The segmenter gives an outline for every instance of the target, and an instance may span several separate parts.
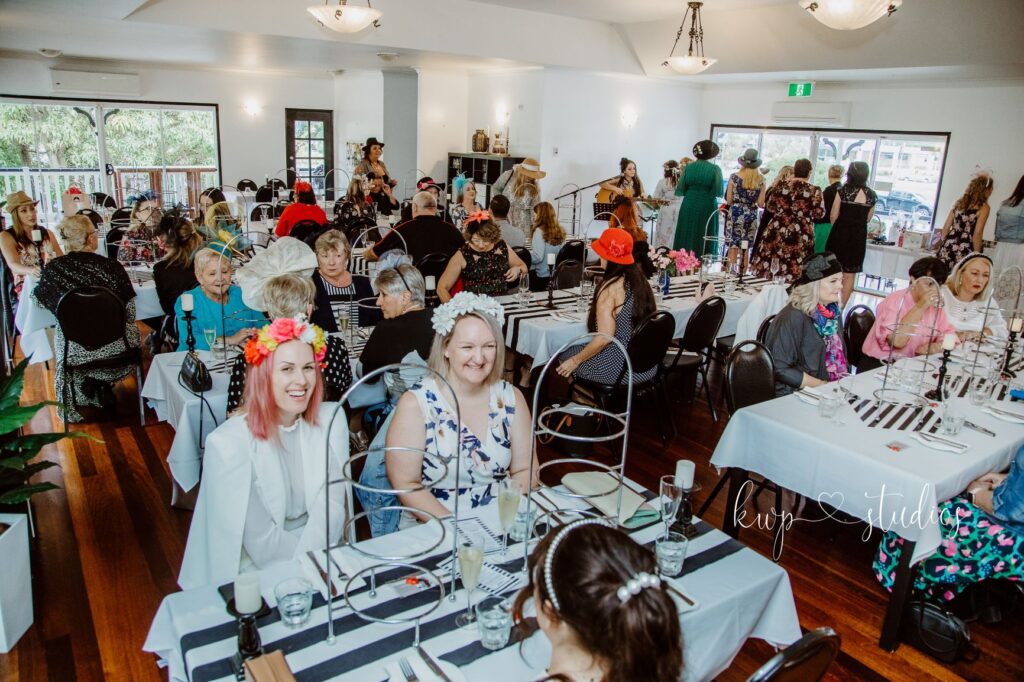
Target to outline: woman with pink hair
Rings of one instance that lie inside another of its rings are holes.
[[[327,349],[323,330],[301,318],[278,318],[250,338],[244,350],[248,367],[242,411],[226,421],[207,438],[202,478],[179,580],[184,589],[229,581],[243,571],[258,570],[274,562],[294,559],[310,550],[323,549],[325,537],[336,543],[351,511],[351,490],[344,484],[335,484],[329,489],[330,529],[326,509],[328,492],[324,474],[324,444],[328,445],[332,479],[337,479],[348,453],[348,429],[344,413],[332,420],[336,405],[322,402],[323,386],[321,367]]]

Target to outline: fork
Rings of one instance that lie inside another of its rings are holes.
[[[420,682],[407,659],[403,657],[399,661],[399,667],[407,682]]]

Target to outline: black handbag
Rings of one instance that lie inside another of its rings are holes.
[[[976,643],[972,641],[969,629],[965,622],[952,613],[933,603],[919,600],[910,602],[904,619],[903,638],[907,643],[941,661],[948,663],[953,663],[961,659],[972,661],[978,658],[980,651]]]
[[[208,369],[200,359],[196,353],[193,351],[186,353],[179,374],[179,379],[188,389],[194,393],[200,393],[212,389],[212,378]]]

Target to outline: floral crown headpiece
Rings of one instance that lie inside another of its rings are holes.
[[[488,296],[463,291],[457,294],[448,302],[436,308],[432,317],[432,325],[435,332],[443,336],[448,335],[453,329],[458,318],[471,313],[482,313],[495,318],[501,324],[504,320],[504,309],[498,301]]]
[[[257,334],[249,338],[244,349],[244,356],[247,363],[254,366],[258,366],[281,344],[291,340],[299,340],[312,346],[315,360],[321,364],[326,354],[327,347],[325,335],[321,328],[309,322],[303,317],[289,318],[285,317],[276,319],[259,330]]]

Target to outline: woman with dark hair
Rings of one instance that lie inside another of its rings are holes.
[[[138,195],[129,199],[132,203],[129,224],[121,239],[117,257],[123,262],[136,262],[151,263],[162,257],[163,253],[156,237],[157,230],[162,217],[162,211],[157,194],[152,190],[146,190]]]
[[[215,204],[228,201],[221,188],[215,187],[211,187],[203,190],[199,198],[198,214],[197,219],[199,222],[203,222],[206,211]]]
[[[706,253],[705,234],[718,237],[718,210],[717,197],[721,196],[723,191],[723,180],[720,166],[710,161],[719,155],[719,146],[711,140],[704,140],[697,143],[692,150],[696,160],[688,164],[682,173],[674,194],[683,198],[679,213],[674,241],[675,250],[683,249],[694,252],[700,257]]]
[[[327,218],[322,208],[317,205],[312,186],[308,182],[298,181],[294,186],[296,201],[285,207],[278,221],[275,232],[278,237],[289,236],[294,225],[302,221],[313,221],[322,226],[327,223]]]
[[[376,137],[371,137],[366,140],[366,144],[362,147],[363,157],[359,164],[357,164],[353,171],[354,175],[368,176],[372,173],[386,184],[393,188],[398,184],[397,180],[390,178],[387,168],[381,157],[383,152],[384,143],[379,141]]]
[[[153,277],[161,307],[166,315],[173,315],[175,303],[180,295],[198,285],[192,258],[204,243],[203,237],[196,230],[193,224],[185,214],[175,210],[163,216],[155,234],[164,251],[164,257],[153,266]]]
[[[679,162],[675,160],[668,160],[663,165],[664,177],[659,180],[653,193],[652,198],[662,203],[659,209],[657,224],[653,244],[655,248],[672,246],[681,200],[675,196],[675,188],[681,173]]]
[[[360,218],[366,218],[371,220],[375,219],[375,207],[368,197],[364,185],[366,181],[365,177],[354,176],[350,182],[344,200],[335,205],[335,214],[341,225],[347,227],[348,222]]]
[[[23,281],[26,276],[40,276],[43,263],[63,255],[57,239],[46,229],[37,224],[37,200],[32,200],[23,190],[7,195],[5,209],[11,216],[12,226],[0,233],[0,250],[8,268],[13,275],[14,286],[12,304],[19,295]],[[39,240],[35,240],[34,236],[39,236]]]
[[[1008,267],[1013,265],[1024,266],[1024,175],[1022,175],[1013,192],[999,207],[996,217],[995,238],[997,245],[993,260],[993,273],[1000,273]]]
[[[950,270],[963,258],[971,253],[983,253],[983,233],[990,211],[988,201],[993,189],[993,179],[986,173],[979,173],[972,178],[964,192],[951,209],[942,228],[936,255]]]
[[[773,259],[778,259],[782,269],[782,275],[788,283],[800,278],[803,261],[813,255],[814,233],[814,221],[824,216],[824,205],[821,189],[809,182],[812,166],[808,159],[799,159],[794,163],[794,178],[777,189],[766,204],[766,211],[772,212],[772,217],[766,226],[751,259],[751,270],[763,277],[772,277],[771,264]]]
[[[899,357],[939,353],[945,334],[956,334],[956,329],[949,321],[943,309],[940,288],[948,278],[948,270],[942,261],[934,257],[925,257],[914,262],[909,270],[910,287],[889,294],[876,308],[876,319],[863,344],[862,350],[865,355],[881,360],[888,358],[890,354]]]
[[[644,197],[644,192],[642,183],[638,176],[635,162],[624,157],[620,159],[620,175],[613,179],[601,184],[601,188],[609,191],[616,196],[620,197],[639,198]]]
[[[528,637],[534,628],[524,618],[525,603],[533,599],[537,624],[552,645],[551,659],[541,680],[618,682],[683,680],[683,642],[678,610],[659,574],[654,554],[602,519],[583,519],[550,530],[529,556],[527,563],[527,584],[518,594],[513,605],[513,616]]]
[[[477,211],[466,218],[464,222],[465,243],[452,257],[437,283],[437,294],[443,304],[454,296],[451,291],[461,277],[463,291],[500,297],[508,292],[509,283],[515,281],[524,273],[528,272],[528,267],[501,238],[500,228],[492,219],[488,211]]]
[[[835,253],[843,267],[844,274],[842,300],[843,304],[848,301],[852,293],[857,273],[861,272],[866,251],[867,225],[872,219],[877,198],[875,193],[867,184],[870,174],[870,166],[864,161],[854,161],[849,165],[846,176],[846,181],[837,191],[832,204],[830,216],[832,227],[826,242],[826,250]]]
[[[603,280],[595,290],[587,320],[588,332],[598,332],[615,338],[627,347],[637,325],[656,310],[653,293],[641,267],[633,255],[634,241],[627,231],[608,227],[592,245],[604,268]],[[624,363],[623,353],[603,336],[593,337],[586,345],[578,345],[566,349],[556,371],[563,377],[573,377],[604,384],[613,384],[619,380]],[[634,382],[644,381],[654,376],[657,366],[632,378]]]

